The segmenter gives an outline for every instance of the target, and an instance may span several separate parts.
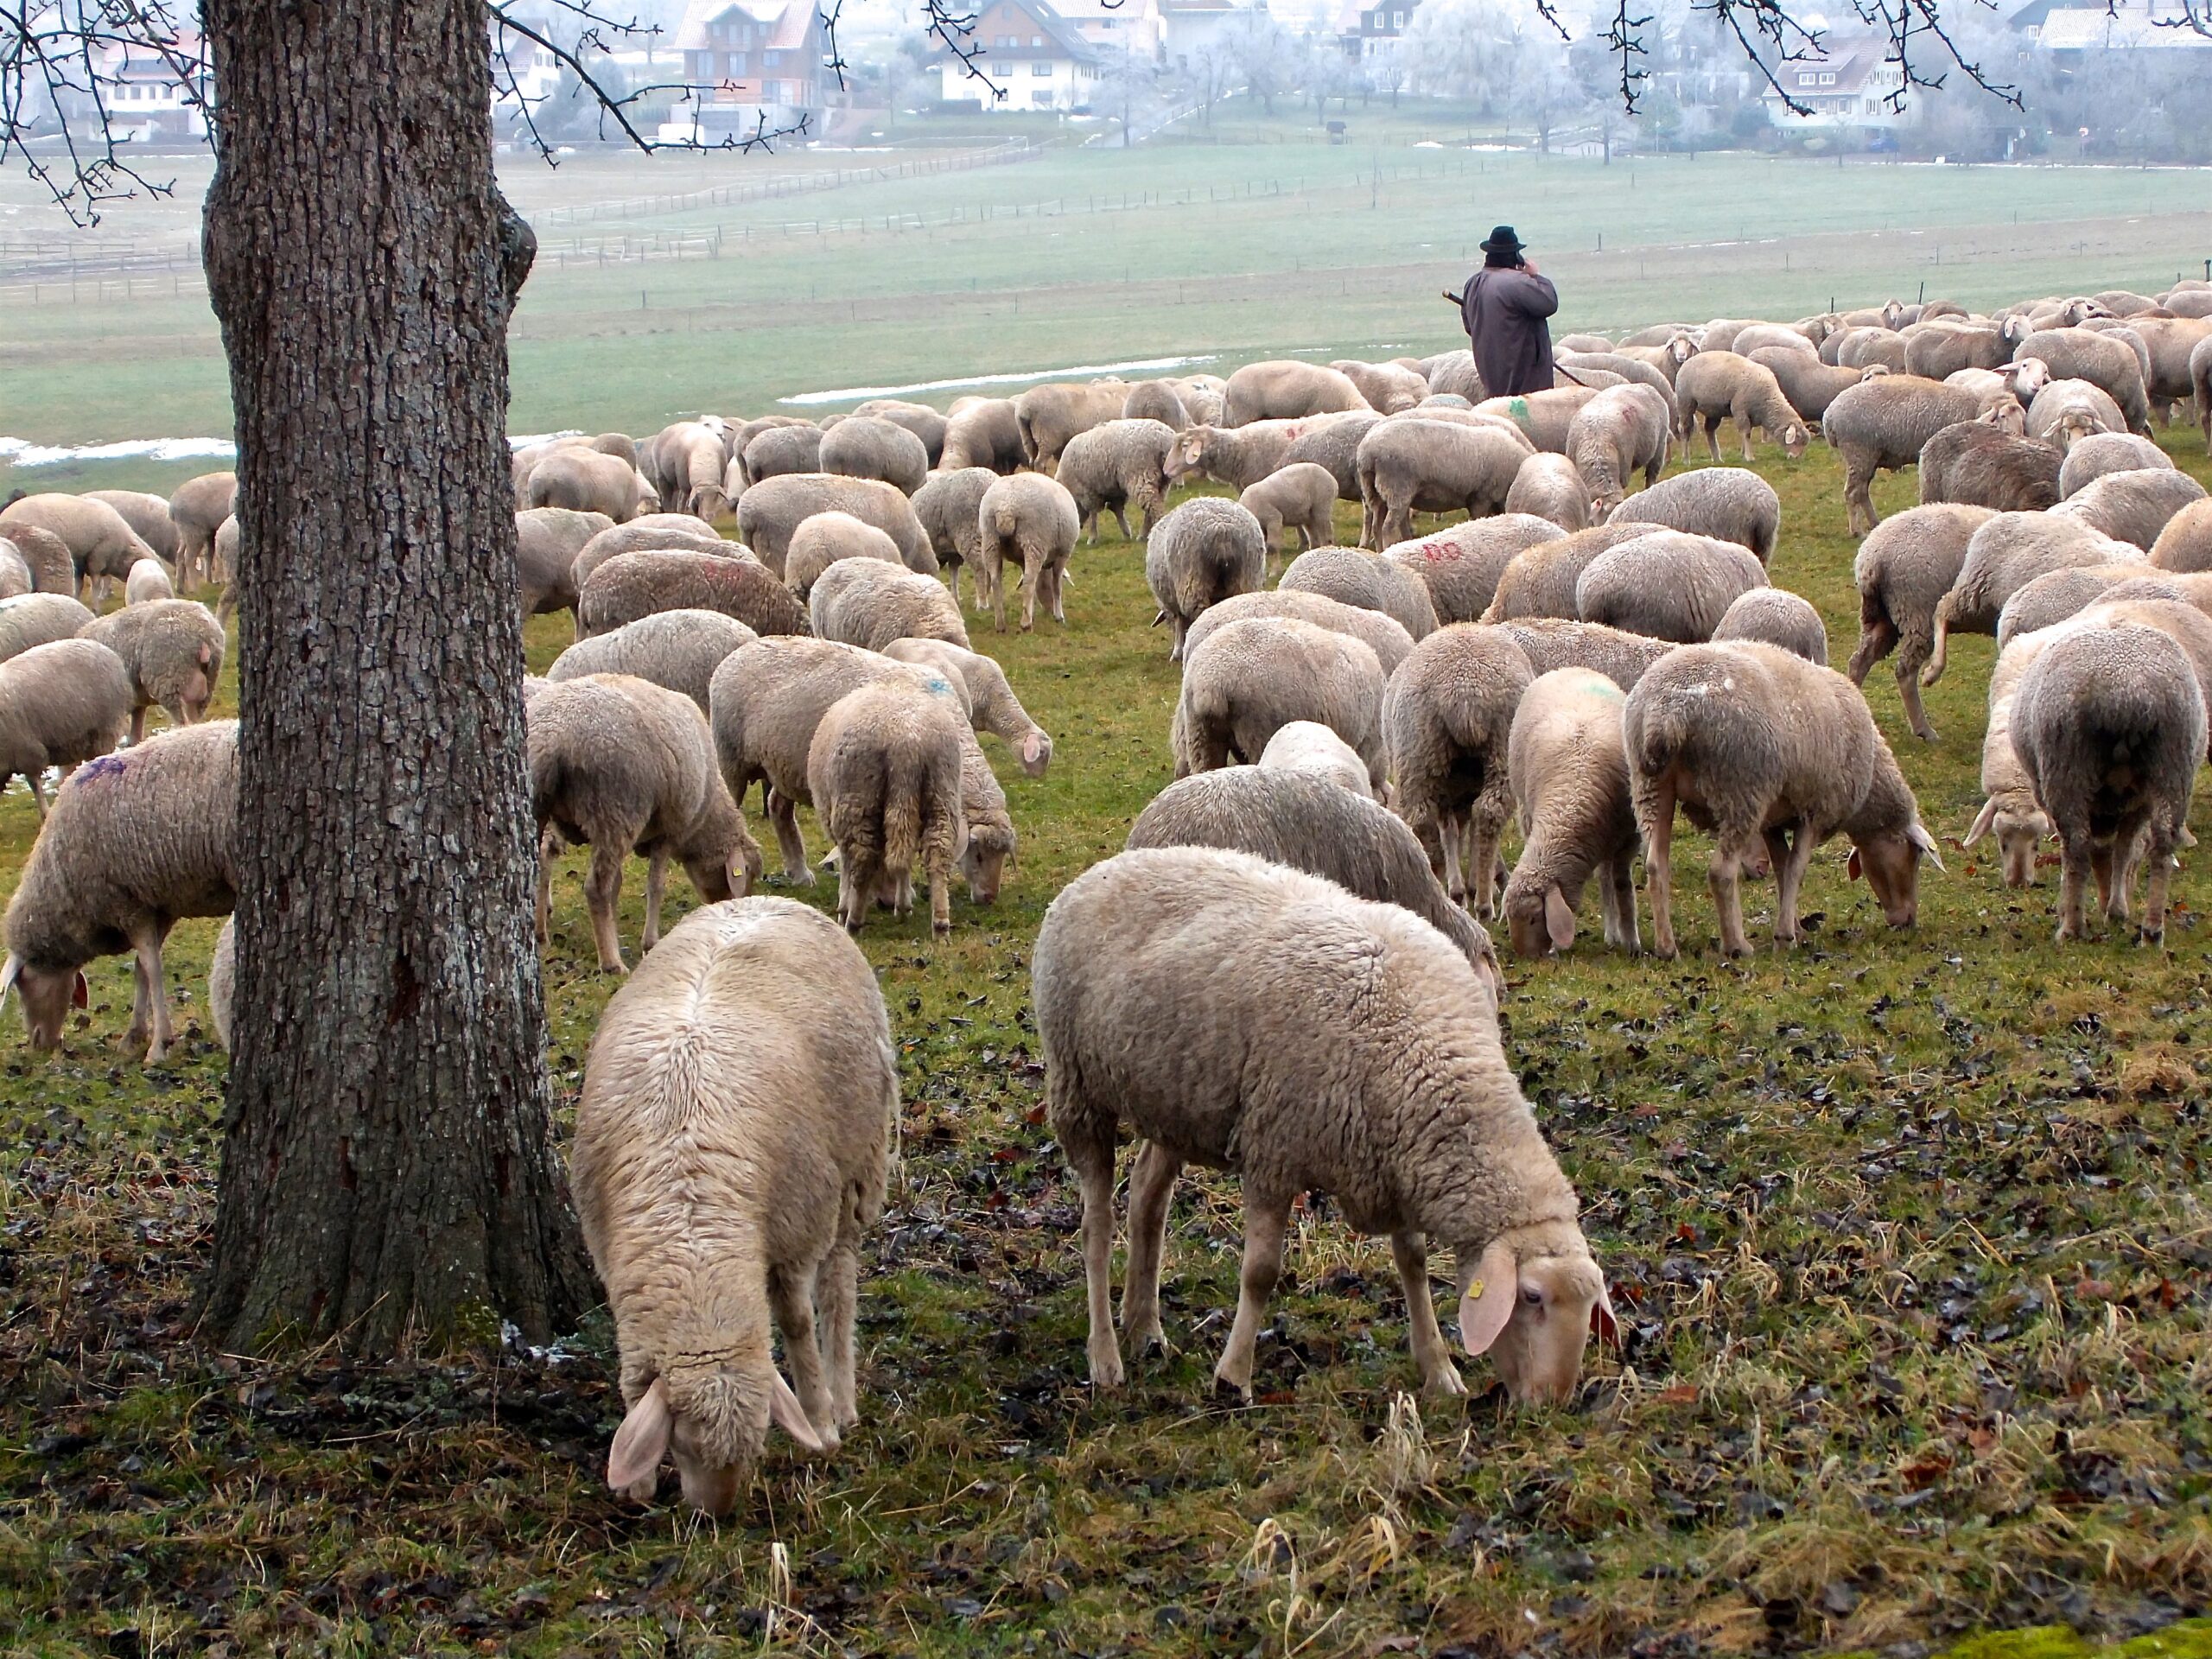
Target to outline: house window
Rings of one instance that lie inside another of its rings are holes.
[[[1391,14],[1391,27],[1395,29],[1402,30],[1405,27],[1406,15],[1403,11],[1395,11]]]
[[[1045,39],[1040,35],[1031,36],[1030,45],[1033,49],[1042,49],[1045,45]]]
[[[1032,101],[1033,107],[1042,109],[1049,109],[1054,106],[1054,94],[1048,89],[1042,89],[1033,92]]]
[[[780,51],[767,51],[763,54],[763,67],[775,67],[780,65],[783,54]]]
[[[1833,73],[1822,73],[1818,79],[1818,85],[1824,86],[1833,86],[1835,82],[1836,77]]]
[[[1049,78],[1053,71],[1051,63],[1039,61],[1031,64],[1031,73],[1033,78]]]

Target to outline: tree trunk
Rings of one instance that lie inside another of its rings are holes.
[[[534,1338],[565,1327],[594,1299],[553,1139],[533,914],[534,861],[519,690],[523,670],[508,449],[505,327],[536,244],[498,192],[492,158],[487,13],[482,0],[206,0],[219,119],[218,166],[205,211],[205,266],[228,353],[238,454],[241,807],[238,843],[238,1017],[229,1079],[213,1261],[202,1310],[210,1339],[246,1350],[333,1336],[366,1354],[494,1332],[505,1319]]]

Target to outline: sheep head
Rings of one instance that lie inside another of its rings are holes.
[[[21,993],[30,1046],[37,1050],[58,1049],[70,1009],[88,1007],[88,985],[84,975],[77,966],[45,966],[29,963],[11,953],[0,970],[0,1000],[11,987]]]
[[[673,1455],[687,1502],[705,1514],[728,1516],[759,1459],[770,1422],[780,1427],[806,1452],[821,1456],[836,1449],[836,1437],[817,1432],[787,1382],[770,1366],[765,1389],[750,1373],[727,1363],[690,1365],[656,1378],[629,1409],[612,1443],[607,1471],[609,1485],[637,1503],[651,1502],[663,1459]]]
[[[1985,804],[1961,843],[1968,848],[1992,833],[1998,840],[2004,881],[2008,887],[2023,888],[2035,885],[2036,857],[2040,841],[2056,833],[2047,816],[2038,809],[2022,810],[2018,804],[2004,804],[1993,796]]]
[[[1847,864],[1847,875],[1854,880],[1863,874],[1890,926],[1899,929],[1912,927],[1916,920],[1917,868],[1922,857],[1928,857],[1940,871],[1942,867],[1935,841],[1916,819],[1902,830],[1878,830],[1856,840]]]
[[[1618,1328],[1603,1276],[1578,1225],[1567,1221],[1534,1224],[1491,1239],[1479,1252],[1465,1245],[1456,1249],[1461,1337],[1471,1357],[1490,1352],[1511,1398],[1521,1405],[1560,1403],[1571,1399],[1579,1382],[1584,1347],[1592,1332],[1609,1343],[1618,1340]]]

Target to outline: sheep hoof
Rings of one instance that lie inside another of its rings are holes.
[[[940,941],[949,939],[952,931],[950,923],[938,924],[933,923],[931,930],[933,938]]]
[[[1212,1381],[1211,1393],[1216,1402],[1224,1404],[1248,1405],[1251,1403],[1252,1392],[1249,1382],[1240,1383],[1223,1375],[1217,1370]]]
[[[1167,1357],[1174,1351],[1165,1338],[1163,1330],[1156,1323],[1146,1329],[1125,1332],[1124,1343],[1130,1356],[1135,1358]]]
[[[1102,1391],[1119,1390],[1124,1384],[1123,1363],[1118,1355],[1094,1351],[1090,1357],[1090,1372],[1092,1387]]]
[[[616,960],[612,962],[603,961],[600,963],[599,969],[601,973],[620,977],[626,977],[626,967],[621,961]]]
[[[1425,1380],[1423,1388],[1427,1393],[1437,1397],[1464,1396],[1469,1391],[1455,1368],[1446,1360],[1436,1373]]]
[[[2164,928],[2152,929],[2146,925],[2139,931],[2139,944],[2143,946],[2155,948],[2163,946]]]

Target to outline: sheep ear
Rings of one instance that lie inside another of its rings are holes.
[[[1924,855],[1937,872],[1948,874],[1941,858],[1938,846],[1932,836],[1921,823],[1916,821],[1908,830],[1908,840]]]
[[[1565,952],[1572,947],[1575,935],[1575,920],[1560,887],[1555,884],[1546,890],[1544,900],[1544,915],[1550,946],[1554,952]]]
[[[750,881],[750,873],[741,849],[733,851],[726,865],[726,880],[734,899],[747,897]]]
[[[1046,756],[1046,737],[1042,730],[1033,730],[1023,736],[1020,750],[1020,760],[1026,769],[1036,766]]]
[[[792,1389],[779,1371],[772,1373],[770,1407],[771,1421],[784,1430],[803,1451],[819,1456],[828,1450]]]
[[[7,956],[3,967],[0,967],[0,1001],[3,1001],[8,992],[17,984],[22,964],[20,957],[11,952]]]
[[[672,1412],[668,1401],[664,1381],[658,1377],[626,1414],[611,1445],[607,1467],[608,1485],[633,1497],[639,1497],[638,1488],[654,1480],[669,1446],[672,1426]]]
[[[72,1005],[77,1009],[86,1009],[89,1005],[89,989],[88,982],[82,970],[74,973],[72,993]]]
[[[1518,1297],[1517,1265],[1510,1249],[1502,1241],[1493,1241],[1484,1250],[1478,1264],[1476,1273],[1460,1302],[1459,1320],[1463,1346],[1471,1357],[1479,1357],[1490,1349],[1510,1320]]]
[[[1599,1294],[1592,1309],[1591,1321],[1592,1332],[1602,1345],[1618,1351],[1622,1346],[1618,1321],[1606,1287],[1601,1280]]]
[[[1962,839],[1962,846],[1970,848],[1993,830],[1998,804],[1993,798],[1985,802],[1973,823]]]
[[[1154,627],[1160,626],[1167,620],[1167,614],[1163,608],[1158,610],[1150,626]]]
[[[1848,857],[1847,868],[1847,875],[1848,880],[1855,880],[1860,878],[1862,870],[1862,861],[1859,850],[1854,847]]]
[[[203,642],[198,651],[196,659],[199,665],[204,668],[209,665],[212,657],[212,649]]]

